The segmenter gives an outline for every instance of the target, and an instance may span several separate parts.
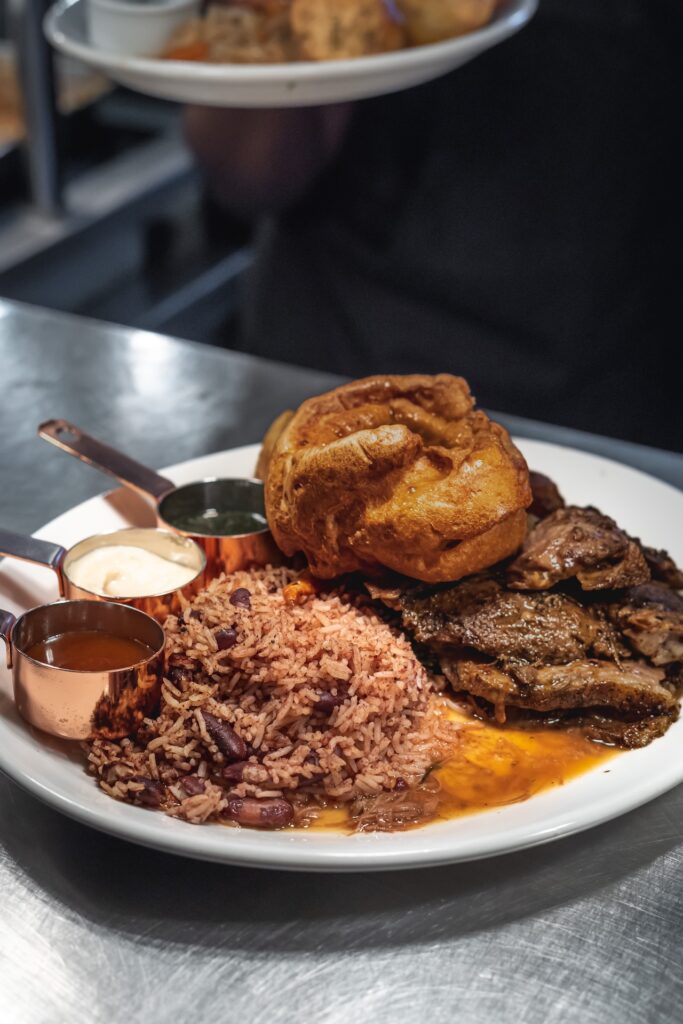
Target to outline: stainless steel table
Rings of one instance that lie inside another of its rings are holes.
[[[117,1024],[121,1022],[238,1022],[242,1024],[344,1024],[355,1021],[383,1024],[568,1024],[676,1024],[683,1019],[683,788],[609,825],[543,848],[478,863],[434,870],[370,876],[285,875],[195,863],[135,847],[88,830],[48,809],[0,777],[0,1019],[7,1024]],[[0,303],[0,524],[29,530],[103,487],[103,478],[51,453],[34,436],[35,425],[45,416],[64,415],[156,466],[259,438],[273,413],[334,382],[327,376],[137,332]],[[515,431],[611,454],[683,485],[683,457],[514,420]]]

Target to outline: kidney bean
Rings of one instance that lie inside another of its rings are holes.
[[[324,713],[331,713],[336,707],[341,705],[344,701],[344,696],[334,695],[327,691],[322,691],[319,696],[315,706],[316,709]]]
[[[185,678],[193,673],[198,671],[200,667],[198,662],[193,659],[187,659],[184,663],[176,662],[171,662],[168,667],[166,673],[167,678],[176,686]]]
[[[242,761],[246,759],[247,753],[246,744],[229,723],[207,712],[202,712],[206,727],[209,734],[220,751],[231,761]]]
[[[395,783],[395,787],[394,787],[396,791],[404,791],[408,789],[408,784],[406,780],[402,778],[398,778]]]
[[[202,621],[203,617],[201,612],[197,610],[192,610],[190,613],[190,618],[197,621]]]
[[[187,673],[183,667],[178,665],[173,665],[168,668],[166,675],[172,684],[176,685],[180,683]]]
[[[224,767],[221,772],[222,779],[230,784],[235,784],[243,781],[244,771],[249,762],[247,761],[239,761]]]
[[[228,802],[228,806],[225,813],[228,818],[244,826],[268,829],[279,829],[287,825],[293,820],[294,814],[292,805],[286,800],[279,798],[270,798],[260,799],[231,797]]]
[[[251,608],[251,592],[245,588],[237,588],[232,594],[229,599],[230,603],[234,606],[249,609]]]
[[[144,788],[132,794],[134,799],[145,806],[152,807],[159,807],[163,801],[166,795],[165,788],[160,782],[144,776],[136,775],[131,777],[129,781],[142,784]]]
[[[235,629],[231,627],[218,630],[215,634],[215,638],[218,650],[222,651],[231,649],[237,642],[237,633]]]
[[[204,793],[206,786],[205,780],[195,775],[191,775],[181,779],[181,785],[189,796],[194,796]]]

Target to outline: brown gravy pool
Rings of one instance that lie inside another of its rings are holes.
[[[459,745],[449,759],[433,772],[441,784],[441,797],[436,815],[408,828],[420,827],[431,822],[451,819],[523,801],[547,789],[561,785],[612,758],[619,751],[592,742],[578,730],[552,728],[515,729],[477,720],[462,709],[453,709],[452,718],[463,726]],[[310,827],[315,830],[336,830],[353,831],[346,810],[327,808]]]
[[[57,667],[61,669],[81,671],[114,671],[132,666],[151,657],[154,651],[145,644],[134,639],[94,630],[79,630],[50,637],[32,644],[25,652],[29,657],[43,664]]]

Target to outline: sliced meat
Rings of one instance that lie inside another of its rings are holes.
[[[411,595],[413,591],[420,592],[414,581],[410,581],[402,577],[394,579],[364,580],[364,586],[372,599],[380,602],[392,610],[400,610],[403,599]]]
[[[656,607],[674,612],[683,612],[683,596],[675,590],[661,582],[652,581],[636,587],[629,588],[624,595],[623,600],[634,607]]]
[[[676,590],[683,590],[683,571],[679,569],[672,557],[664,550],[658,550],[649,546],[640,545],[654,581],[659,581]]]
[[[468,647],[497,658],[520,659],[536,663],[559,664],[581,658],[594,653],[609,657],[628,656],[615,631],[598,613],[584,608],[568,597],[555,593],[523,593],[506,590],[497,579],[487,576],[474,577],[427,597],[405,596],[402,601],[403,625],[419,643],[435,645],[439,651],[447,647]]]
[[[641,584],[650,579],[650,571],[638,544],[626,535],[613,520],[593,508],[568,507],[559,509],[537,524],[528,535],[521,554],[507,568],[508,585],[514,589],[531,590],[546,590],[563,580],[576,577],[583,590],[620,589]]]
[[[678,709],[673,709],[665,714],[649,716],[631,721],[613,717],[599,710],[571,719],[569,723],[562,719],[558,724],[569,724],[580,727],[585,735],[592,740],[629,749],[644,747],[664,734],[678,717]]]
[[[661,669],[649,666],[642,662],[630,662],[625,665],[599,660],[578,660],[560,666],[500,665],[467,658],[451,658],[444,656],[441,660],[441,669],[456,691],[463,691],[485,699],[495,706],[509,705],[544,712],[581,708],[603,707],[635,717],[674,712],[678,707],[676,696],[666,684],[666,673]]]
[[[545,475],[534,471],[530,471],[529,478],[533,498],[531,506],[527,510],[530,514],[540,519],[544,519],[554,511],[565,506],[565,502],[555,483]]]
[[[670,726],[679,716],[679,708],[673,708],[667,713],[650,715],[640,718],[622,715],[617,717],[611,709],[598,707],[546,713],[541,713],[511,707],[504,709],[505,721],[516,728],[526,728],[532,731],[539,728],[580,729],[583,735],[596,742],[623,747],[629,749],[645,746],[665,733]],[[477,716],[487,718],[495,717],[495,710],[491,704],[481,699],[471,699]]]
[[[683,661],[683,596],[661,583],[652,582],[627,591],[625,603],[613,603],[606,606],[606,613],[614,624],[636,651],[644,655],[658,666]]]

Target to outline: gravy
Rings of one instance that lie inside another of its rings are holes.
[[[586,738],[579,729],[545,728],[516,729],[476,720],[463,711],[457,710],[452,717],[462,723],[461,742],[450,758],[434,772],[441,784],[441,797],[437,817],[446,819],[526,800],[541,791],[563,784],[606,761],[616,753],[615,749],[598,745]]]
[[[25,652],[29,657],[44,664],[62,669],[78,671],[112,671],[131,667],[151,657],[155,653],[150,647],[138,640],[95,630],[83,630],[56,635],[32,644]]]
[[[466,710],[453,706],[450,716],[462,726],[459,739],[451,756],[432,772],[441,785],[437,813],[414,824],[396,827],[395,831],[402,831],[524,801],[545,790],[561,785],[607,761],[617,753],[616,749],[599,745],[586,738],[579,729],[536,727],[526,729],[505,727],[473,718]],[[326,807],[308,827],[317,830],[355,831],[346,807]]]

